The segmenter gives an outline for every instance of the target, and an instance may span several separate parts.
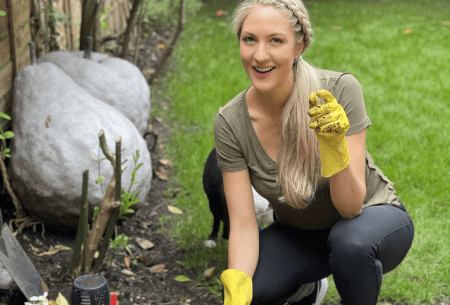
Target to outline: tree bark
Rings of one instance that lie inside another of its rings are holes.
[[[94,28],[95,26],[95,19],[97,6],[97,2],[94,0],[84,0],[83,2],[82,13],[82,18],[80,30],[80,50],[84,50],[84,45],[85,37],[87,36],[91,36],[95,38]],[[96,51],[95,48],[94,51]]]
[[[100,20],[103,7],[106,1],[104,0],[99,0],[97,5],[96,7],[94,23],[94,31],[93,29],[94,34],[93,39],[94,37],[94,51],[98,52],[102,52],[101,30]]]

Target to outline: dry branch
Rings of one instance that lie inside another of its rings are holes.
[[[16,211],[15,215],[17,219],[22,219],[27,217],[24,211],[20,202],[14,193],[9,182],[9,177],[7,173],[6,167],[3,160],[5,159],[3,152],[0,152],[0,167],[3,179],[3,184],[6,188],[9,195],[15,207]]]
[[[185,21],[184,18],[184,0],[180,0],[180,11],[179,24],[176,32],[170,45],[166,50],[161,60],[161,61],[156,70],[149,78],[148,80],[148,84],[151,85],[154,80],[159,74],[161,72],[164,65],[166,61],[171,54],[173,50],[178,37],[183,29]]]

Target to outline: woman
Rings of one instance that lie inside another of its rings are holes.
[[[228,259],[229,268],[220,276],[224,287],[225,304],[283,304],[288,300],[302,304],[306,303],[290,297],[309,284],[313,284],[332,274],[343,305],[376,305],[382,281],[382,275],[394,269],[405,257],[412,243],[414,232],[413,224],[403,205],[395,194],[392,183],[375,164],[365,148],[366,129],[371,123],[366,114],[361,86],[351,74],[320,70],[309,65],[301,56],[311,43],[312,31],[306,10],[301,0],[244,0],[237,8],[233,16],[234,29],[240,41],[240,54],[244,68],[253,84],[220,109],[215,119],[214,132],[219,166],[222,171],[230,219],[230,229]],[[256,191],[269,201],[278,220],[258,234],[252,198],[252,184]],[[324,98],[324,104],[318,104],[318,98]]]

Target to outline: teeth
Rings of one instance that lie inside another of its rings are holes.
[[[259,72],[266,72],[273,69],[274,67],[264,69],[260,69],[255,67],[255,71],[256,70]]]

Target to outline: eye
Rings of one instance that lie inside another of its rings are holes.
[[[251,37],[244,37],[242,40],[245,42],[249,42],[254,39]]]
[[[282,43],[282,40],[278,38],[274,38],[273,41],[278,41],[278,43]]]

